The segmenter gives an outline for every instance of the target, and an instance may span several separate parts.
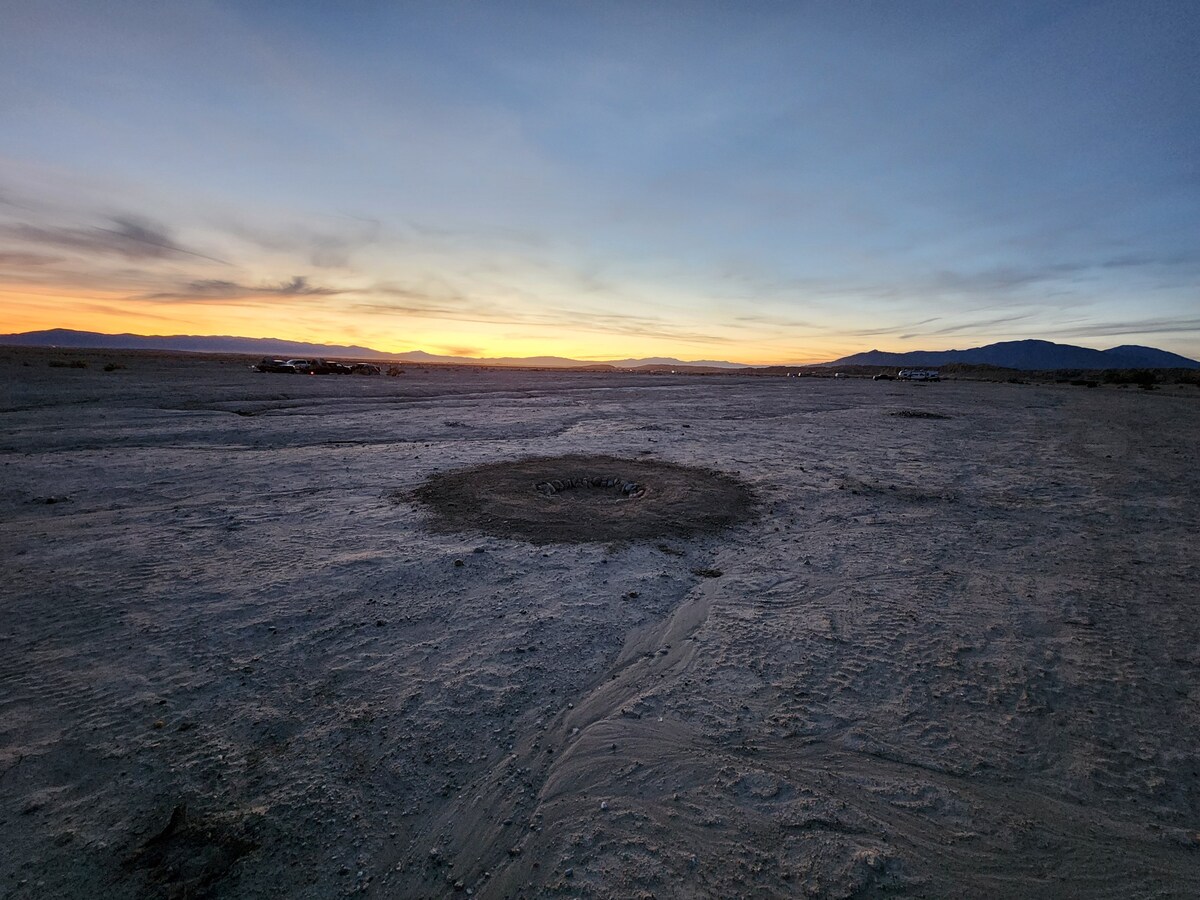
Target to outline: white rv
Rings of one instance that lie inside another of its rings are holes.
[[[897,376],[900,380],[919,381],[940,381],[940,372],[936,369],[901,369]]]

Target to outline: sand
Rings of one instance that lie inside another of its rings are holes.
[[[1199,392],[955,382],[921,385],[862,380],[676,377],[427,369],[393,379],[252,374],[243,359],[0,350],[0,560],[0,897],[618,897],[1192,897],[1200,895],[1200,614]],[[439,527],[413,493],[431,477],[474,466],[561,454],[594,454],[715,469],[750,487],[755,513],[718,532],[560,545]],[[88,369],[49,367],[79,357]]]

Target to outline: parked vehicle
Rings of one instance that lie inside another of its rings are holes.
[[[286,373],[298,373],[316,375],[346,375],[350,374],[361,375],[378,375],[382,372],[378,366],[364,363],[348,364],[322,358],[303,359],[299,358],[286,360],[269,358],[265,358],[251,368],[261,372]]]
[[[873,380],[878,381],[888,381],[895,380],[895,376],[888,374],[884,373],[880,373],[873,376]]]
[[[295,373],[296,369],[286,361],[276,358],[264,358],[252,368],[260,372],[281,373]]]
[[[350,374],[352,371],[352,367],[339,362],[322,359],[316,359],[312,361],[311,374]]]
[[[938,370],[934,369],[902,369],[898,374],[899,380],[918,381],[940,381],[940,374]]]

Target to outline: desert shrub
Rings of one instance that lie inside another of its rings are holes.
[[[109,362],[104,367],[104,372],[110,372],[118,370],[122,370],[126,368],[126,366],[122,364],[115,363]]]
[[[62,360],[52,360],[47,364],[51,367],[62,368],[85,369],[88,368],[88,363],[84,360],[74,360],[70,361]]]
[[[1103,381],[1110,384],[1134,384],[1144,389],[1153,389],[1158,381],[1158,375],[1151,370],[1143,369],[1133,369],[1129,370],[1108,370],[1103,373]]]

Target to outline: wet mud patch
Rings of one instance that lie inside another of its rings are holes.
[[[713,470],[652,460],[593,455],[568,455],[552,457],[536,457],[482,466],[436,475],[409,496],[429,509],[431,528],[443,531],[477,531],[538,544],[608,542],[716,532],[749,518],[756,503],[750,488],[730,475]]]
[[[150,895],[175,900],[195,900],[215,896],[219,886],[241,858],[259,847],[243,821],[189,816],[186,805],[181,804],[175,807],[165,827],[139,847],[124,863],[123,867],[128,874],[141,877],[148,886]]]

